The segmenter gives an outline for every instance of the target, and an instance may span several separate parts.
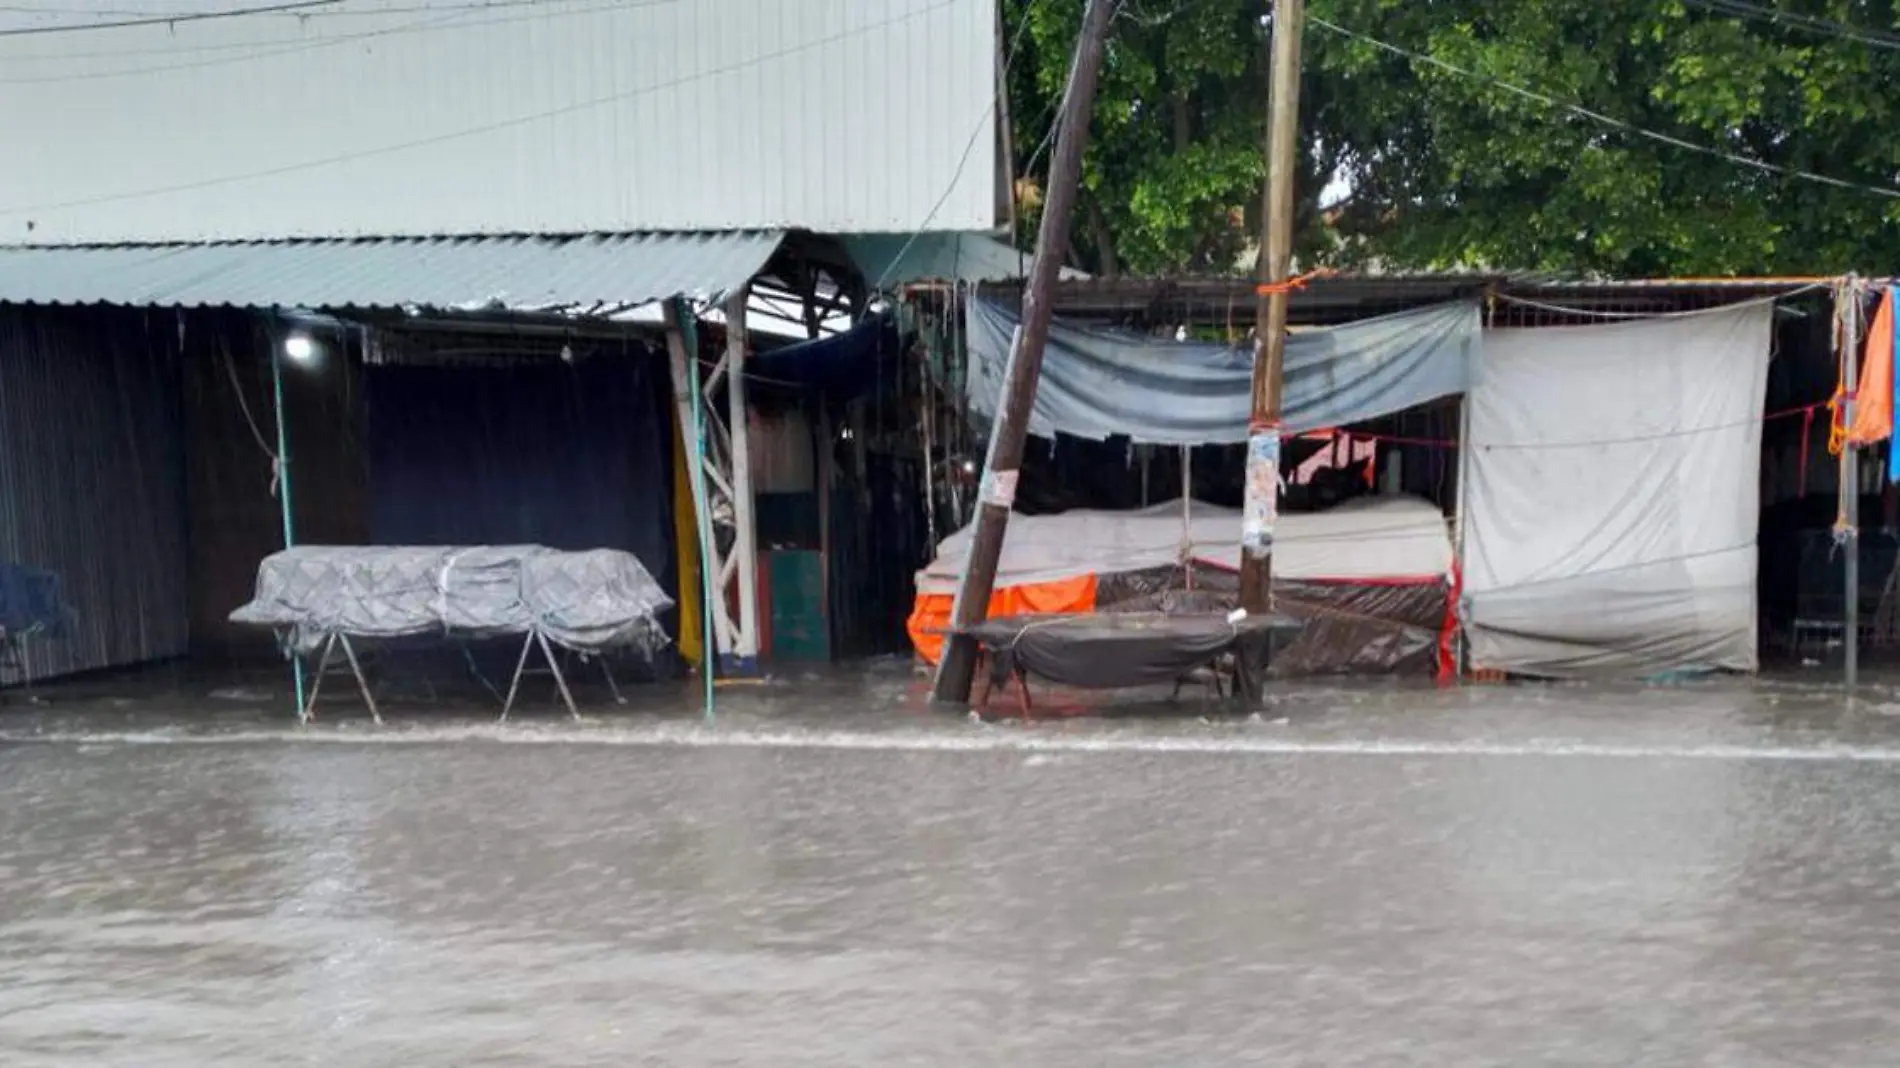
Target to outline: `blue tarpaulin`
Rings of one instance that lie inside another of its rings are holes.
[[[834,336],[803,342],[748,357],[746,365],[748,379],[820,392],[837,398],[850,398],[876,389],[879,383],[896,380],[905,344],[895,323],[889,316],[878,316]]]
[[[1059,432],[1096,441],[1123,434],[1138,442],[1161,444],[1231,444],[1248,437],[1253,354],[1251,348],[1153,337],[1118,329],[1057,321],[1051,326],[1029,423],[1030,432],[1044,438]],[[1475,300],[1436,305],[1327,328],[1294,332],[1286,339],[1283,428],[1291,433],[1360,422],[1468,390],[1480,343],[1480,313]],[[968,303],[969,399],[972,410],[987,416],[998,410],[1018,315],[1012,310],[978,298]]]
[[[51,571],[0,561],[0,632],[9,635],[39,634],[51,637],[63,637],[74,612],[64,601],[59,575]]]

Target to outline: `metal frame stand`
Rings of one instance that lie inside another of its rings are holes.
[[[379,725],[383,722],[372,692],[355,651],[347,635],[340,632],[329,632],[326,637],[306,699],[299,707],[299,721],[307,724],[315,718],[315,710],[323,682],[336,647],[340,644],[351,671],[375,723]],[[293,658],[300,670],[302,660]],[[301,669],[297,674],[301,680]]]
[[[626,701],[619,690],[616,679],[612,671],[610,662],[604,650],[598,657],[604,676],[609,688],[612,698],[616,705],[625,705]]]
[[[564,676],[544,634],[538,628],[529,631],[525,639],[498,722],[506,722],[515,701],[531,650],[538,644],[556,682],[562,700],[572,719],[579,723],[581,718]]]
[[[694,506],[703,547],[701,565],[715,590],[701,607],[710,619],[717,649],[705,652],[725,671],[745,676],[758,672],[759,620],[754,492],[750,461],[745,369],[749,346],[745,318],[747,291],[742,288],[725,302],[727,348],[702,381],[697,381],[697,333],[686,320],[691,313],[670,301],[664,307],[671,375],[682,434],[695,435],[703,425],[703,451],[694,444],[686,449],[690,464],[699,466],[704,478],[693,478]],[[735,534],[733,544],[722,553],[714,529],[714,517],[732,522]],[[707,406],[723,385],[727,396],[726,411]]]
[[[325,635],[307,693],[298,708],[300,722],[306,724],[314,720],[323,682],[330,674],[336,652],[339,646],[373,720],[380,725],[383,721],[370,684],[348,635],[340,632],[330,632]],[[520,655],[501,709],[499,721],[507,720],[517,698],[531,652],[538,647],[556,683],[562,703],[572,719],[578,722],[582,717],[551,644],[539,628],[526,632]],[[625,703],[610,667],[602,656],[602,669],[616,703]]]
[[[36,700],[33,688],[33,678],[26,650],[26,641],[34,632],[33,628],[20,632],[9,631],[6,627],[0,627],[0,674],[10,668],[17,674],[20,680],[19,687],[29,703]]]

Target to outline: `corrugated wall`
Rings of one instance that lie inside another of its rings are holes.
[[[0,308],[0,558],[56,571],[77,617],[77,628],[63,641],[31,641],[28,663],[37,677],[183,655],[188,645],[185,495],[177,346],[169,318],[133,311]]]
[[[983,230],[997,223],[996,0],[583,0],[418,4],[411,0],[349,0],[250,15],[119,27],[108,33],[5,33],[9,30],[98,22],[103,9],[91,0],[45,0],[30,7],[0,7],[0,139],[21,162],[0,168],[0,241],[56,243],[385,235],[731,229],[791,226],[824,232]],[[164,12],[230,11],[232,0],[163,0]]]
[[[189,605],[192,656],[204,662],[269,662],[277,657],[274,638],[266,631],[230,624],[229,613],[251,597],[259,561],[282,546],[281,505],[273,494],[271,453],[275,450],[274,399],[269,371],[272,334],[262,316],[248,312],[208,309],[160,314],[183,325],[183,402],[188,495]],[[299,542],[311,544],[361,544],[367,540],[361,369],[341,337],[323,336],[324,358],[315,366],[286,365],[283,380],[295,526]]]

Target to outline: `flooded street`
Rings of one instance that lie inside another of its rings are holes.
[[[241,706],[187,720],[122,703],[75,713],[13,708],[0,715],[0,1060],[11,1068],[226,1066],[1460,1064],[1867,1065],[1892,1063],[1900,1019],[1900,693],[1877,686],[1852,707],[1828,687],[1764,682],[1644,689],[1305,690],[1279,696],[1259,718],[1204,719],[1193,711],[989,725],[918,710],[902,681],[740,695],[711,731],[684,709],[616,712],[576,727],[545,717],[506,727],[418,716],[377,731],[355,720],[300,730]]]

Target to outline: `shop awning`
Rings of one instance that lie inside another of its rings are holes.
[[[925,232],[913,234],[850,234],[839,239],[871,285],[892,287],[919,282],[991,282],[1025,278],[1033,258],[998,240],[981,234],[953,232]],[[1086,273],[1063,266],[1059,276],[1065,280],[1087,280]]]
[[[635,305],[676,296],[715,300],[745,284],[764,267],[784,235],[775,231],[594,234],[563,237],[527,236],[333,239],[154,245],[0,246],[0,303],[78,305],[382,308],[417,307],[447,310],[512,310]]]

